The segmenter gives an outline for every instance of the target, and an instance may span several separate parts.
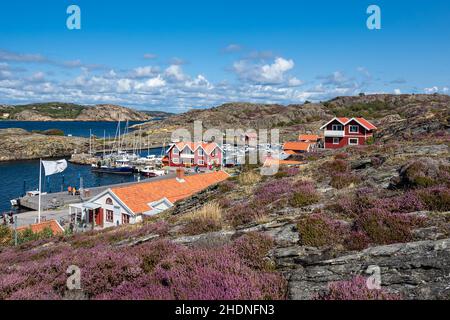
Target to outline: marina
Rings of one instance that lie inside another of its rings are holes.
[[[137,173],[126,175],[119,175],[93,172],[91,165],[81,165],[68,162],[68,168],[62,173],[54,176],[46,177],[42,183],[43,192],[50,193],[61,192],[66,191],[69,186],[75,187],[78,191],[80,188],[80,180],[84,188],[92,188],[123,183],[136,182],[144,177]],[[23,196],[27,191],[37,190],[38,186],[39,160],[25,160],[21,161],[0,162],[0,181],[3,181],[0,185],[0,212],[6,212],[11,210],[11,204],[10,200]],[[162,148],[156,148],[148,150],[142,150],[141,157],[147,157],[148,154],[160,157],[162,152]]]

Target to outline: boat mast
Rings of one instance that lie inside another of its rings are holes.
[[[106,146],[106,130],[104,130],[103,146],[103,158],[105,158]]]
[[[92,129],[90,129],[89,142],[89,154],[92,155]]]

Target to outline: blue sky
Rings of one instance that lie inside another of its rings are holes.
[[[208,107],[231,101],[286,104],[325,100],[340,95],[352,95],[360,93],[448,93],[450,85],[450,1],[377,0],[309,1],[292,0],[264,1],[209,0],[175,1],[89,1],[85,0],[59,1],[18,1],[0,3],[0,103],[24,103],[46,101],[63,101],[88,104],[115,103],[142,109],[182,112],[191,108]],[[374,3],[381,8],[382,30],[369,30],[366,26],[366,8]],[[71,3],[81,7],[81,30],[69,30],[66,26],[66,9]]]

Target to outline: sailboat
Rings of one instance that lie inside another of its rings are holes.
[[[112,150],[117,143],[117,153],[112,152],[107,158],[104,149],[104,154],[103,161],[101,161],[97,164],[92,165],[91,171],[97,173],[125,174],[133,174],[133,168],[129,165],[130,160],[127,156],[126,152],[121,150],[122,144],[121,140],[120,127],[120,119],[119,119],[114,142]]]

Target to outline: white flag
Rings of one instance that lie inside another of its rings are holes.
[[[67,162],[64,158],[63,160],[53,161],[42,161],[42,165],[44,166],[45,174],[45,176],[47,176],[62,172],[67,168]]]

